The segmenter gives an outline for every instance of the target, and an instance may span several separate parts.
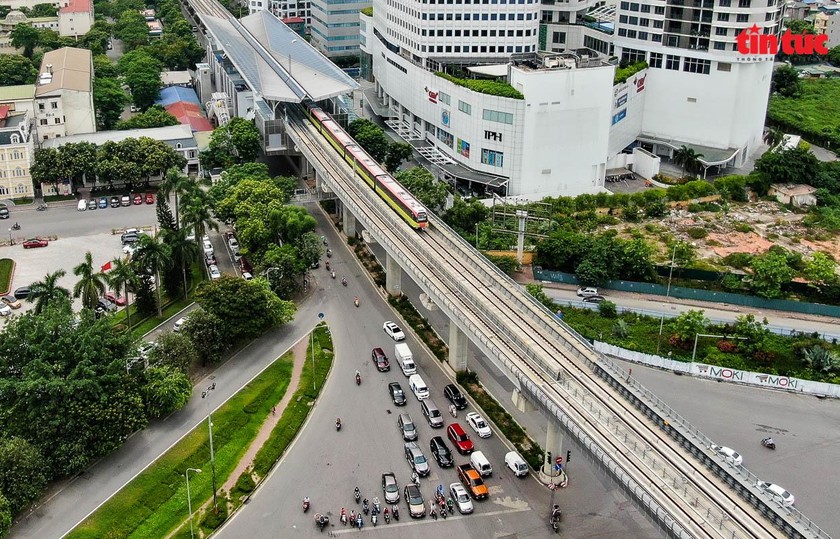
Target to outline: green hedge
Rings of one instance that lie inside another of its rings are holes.
[[[505,82],[486,80],[468,79],[464,79],[453,76],[443,72],[435,72],[436,75],[455,84],[469,89],[475,92],[502,97],[523,100],[525,96],[509,84]]]
[[[361,13],[369,17],[372,17],[373,15],[373,7],[371,6],[371,7],[362,8]]]
[[[639,62],[628,66],[624,68],[618,68],[615,73],[614,78],[614,85],[620,84],[625,82],[632,76],[642,70],[647,68],[648,64],[645,62]]]
[[[388,300],[391,305],[396,309],[418,335],[427,345],[439,361],[446,361],[448,356],[448,347],[440,338],[425,318],[421,316],[417,310],[405,296],[395,297],[391,296]]]

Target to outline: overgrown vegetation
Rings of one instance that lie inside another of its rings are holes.
[[[818,145],[840,148],[840,81],[836,77],[826,79],[808,79],[798,80],[800,91],[790,96],[775,94],[770,97],[768,109],[768,118],[771,124],[788,133],[796,133],[802,135]]]
[[[9,291],[14,263],[12,259],[4,258],[0,260],[0,293],[5,293]]]
[[[620,84],[626,82],[631,77],[637,73],[647,68],[648,64],[645,62],[638,62],[638,63],[622,66],[616,69],[614,77],[614,85]]]
[[[440,362],[446,361],[448,357],[448,348],[425,318],[422,317],[406,296],[395,297],[389,296],[388,301],[400,314],[412,328],[414,331],[427,345]]]
[[[369,17],[372,17],[373,15],[373,8],[371,5],[370,7],[363,8],[360,12]]]
[[[455,84],[476,92],[500,97],[524,100],[524,95],[506,82],[486,80],[461,78],[442,72],[435,72],[435,75]]]

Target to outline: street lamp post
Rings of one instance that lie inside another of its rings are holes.
[[[217,508],[217,500],[216,477],[214,454],[213,433],[212,413],[209,410],[209,399],[206,400],[208,411],[207,416],[208,422],[209,438],[211,463],[213,498],[213,505],[215,511]],[[216,389],[215,381],[213,384],[207,387],[206,391],[202,392],[202,400],[208,397],[209,393]]]
[[[185,473],[187,490],[188,506],[189,515],[190,523],[190,527],[191,539],[194,539],[193,516],[191,505],[190,485],[189,480],[189,472],[192,471],[196,473],[200,473],[203,471],[201,469],[193,468],[187,468]]]
[[[675,263],[675,256],[678,243],[679,242],[675,241],[672,253],[672,258],[670,267],[668,283],[666,293],[666,298],[670,297],[670,291],[672,280],[673,271]],[[664,325],[664,313],[661,317],[660,323],[659,334],[657,342],[657,355],[659,352]]]
[[[310,344],[312,351],[311,358],[312,356],[312,369],[313,387],[313,391],[317,391],[316,385],[315,366],[315,360],[314,337],[314,328],[310,335]],[[318,313],[318,317],[319,321],[323,320],[326,314],[322,313]]]

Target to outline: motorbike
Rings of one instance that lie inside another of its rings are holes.
[[[336,278],[336,274],[335,271],[331,271],[331,276],[334,280]]]
[[[447,499],[447,504],[448,510],[450,514],[454,513],[454,501],[451,497]]]
[[[766,447],[772,450],[775,450],[776,446],[774,440],[773,442],[771,438],[766,438],[761,441],[762,446]]]
[[[341,425],[342,427],[341,421],[338,417],[336,420],[335,426],[336,424],[336,430],[339,431],[341,430]]]
[[[327,249],[326,252],[326,256],[329,258],[331,258],[332,254],[332,251],[329,249]]]
[[[359,298],[357,297],[354,298],[354,303],[357,308],[359,307]]]
[[[310,502],[308,499],[304,499],[303,504],[303,512],[305,513],[309,510],[310,506]]]
[[[559,533],[559,523],[561,519],[562,515],[559,505],[555,504],[553,507],[551,516],[550,517],[550,522],[552,529],[555,533]]]
[[[316,513],[315,516],[316,526],[318,524],[319,530],[323,532],[324,527],[326,527],[329,522],[329,518],[326,514]]]
[[[363,511],[365,515],[368,515],[369,513],[369,503],[367,499],[364,499],[363,502]]]
[[[358,503],[359,502],[361,498],[360,489],[357,487],[355,487],[354,492],[354,498],[356,503]]]
[[[399,519],[399,509],[397,505],[395,504],[393,505],[392,506],[392,511],[393,517],[397,522]]]
[[[324,246],[327,246],[328,244],[327,240],[325,236],[321,236],[322,241]]]
[[[356,520],[356,527],[359,527],[357,528],[362,529],[364,522],[364,520],[361,514],[358,514]]]
[[[438,516],[437,512],[433,506],[430,512],[430,516],[435,520],[439,519],[438,518]]]
[[[357,386],[361,384],[361,378],[360,374],[357,373],[355,378]]]
[[[20,226],[17,222],[13,224],[11,228],[13,230],[20,230]]]
[[[37,207],[37,211],[46,211],[48,208],[47,204],[43,203],[45,204],[41,204]]]
[[[376,527],[378,518],[376,514],[373,514],[371,518],[371,522],[374,527]]]
[[[341,524],[346,526],[348,520],[348,516],[345,508],[342,508],[340,514],[340,520]]]
[[[419,476],[415,471],[412,475],[412,483],[416,485],[419,489],[420,483],[420,481]]]
[[[384,519],[386,524],[389,524],[390,522],[390,512],[388,507],[386,507],[383,514]]]
[[[325,261],[325,267],[327,271],[330,271],[330,264],[328,260],[326,263]]]
[[[342,278],[342,285],[346,287],[347,286],[347,282],[346,278]]]
[[[376,514],[380,513],[381,509],[381,505],[378,497],[373,498],[373,510],[374,514]]]

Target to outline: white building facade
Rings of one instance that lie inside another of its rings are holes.
[[[309,7],[308,25],[312,45],[327,57],[336,58],[349,56],[358,57],[360,49],[359,43],[360,31],[359,13],[363,9],[371,7],[371,1],[343,0],[310,0]]]
[[[96,132],[96,121],[93,100],[92,79],[93,72],[92,57],[90,50],[66,47],[45,53],[42,61],[40,73],[35,89],[35,110],[36,128],[39,140],[43,140],[77,134],[92,133]]]

